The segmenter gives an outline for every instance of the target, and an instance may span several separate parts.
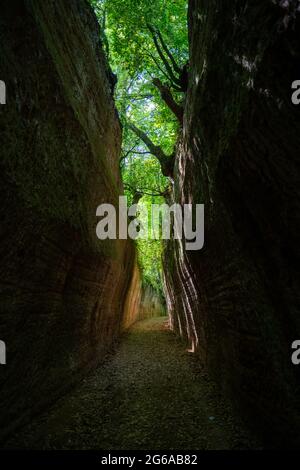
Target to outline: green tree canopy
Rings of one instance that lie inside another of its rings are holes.
[[[160,155],[164,155],[172,167],[172,157],[180,123],[180,109],[184,97],[183,72],[188,59],[187,20],[187,0],[90,0],[98,18],[101,28],[101,39],[112,70],[117,76],[117,84],[114,96],[123,126],[123,145],[120,163],[126,193],[130,203],[143,199],[143,203],[156,202],[168,191],[170,180],[162,174],[162,167],[152,150],[158,146]],[[153,240],[148,244],[144,241],[139,242],[139,257],[145,280],[159,291],[159,277],[161,246],[160,240]],[[143,132],[153,145],[150,149],[140,136]],[[135,127],[140,133],[133,132]]]

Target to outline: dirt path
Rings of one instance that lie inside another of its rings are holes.
[[[7,448],[59,449],[154,450],[188,450],[245,448],[254,447],[246,432],[233,416],[229,406],[222,400],[212,382],[196,368],[196,361],[184,348],[182,343],[167,329],[166,319],[153,319],[138,323],[124,338],[117,352],[101,367],[88,377],[71,393],[57,402],[49,412],[40,417],[7,444]]]

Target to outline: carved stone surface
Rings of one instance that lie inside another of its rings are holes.
[[[0,71],[7,88],[7,104],[0,109],[0,162],[1,196],[0,337],[7,345],[7,364],[0,369],[0,401],[1,433],[4,435],[52,401],[75,381],[78,375],[99,362],[122,330],[136,319],[139,294],[139,282],[131,283],[132,274],[135,269],[135,247],[128,241],[116,241],[100,243],[95,234],[97,206],[103,202],[116,203],[123,190],[119,172],[119,160],[121,133],[120,125],[111,95],[108,66],[100,45],[97,21],[84,0],[67,0],[42,2],[13,0],[1,5]]]
[[[164,304],[162,300],[156,291],[150,286],[145,286],[142,290],[141,301],[140,305],[139,318],[142,319],[164,316],[166,315],[166,309]]]
[[[165,271],[169,309],[174,329],[187,339],[191,350],[196,351],[202,361],[262,433],[266,441],[291,444],[299,434],[299,371],[291,362],[291,342],[300,336],[299,293],[299,194],[300,110],[291,103],[291,83],[299,77],[299,20],[291,19],[287,27],[284,10],[271,2],[228,2],[191,0],[189,4],[190,52],[189,88],[186,101],[183,131],[176,157],[174,200],[181,203],[205,203],[205,247],[199,252],[182,252],[174,242],[167,246],[165,256]]]

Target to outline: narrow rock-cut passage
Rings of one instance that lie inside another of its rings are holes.
[[[228,404],[221,398],[212,382],[197,367],[197,362],[184,348],[182,343],[174,334],[170,332],[165,317],[138,322],[124,338],[117,352],[108,359],[106,363],[84,380],[77,389],[58,401],[52,408],[7,443],[8,448],[16,447],[39,449],[99,449],[120,450],[140,449],[144,450],[171,449],[216,449],[247,448],[255,445],[241,425],[234,416]]]

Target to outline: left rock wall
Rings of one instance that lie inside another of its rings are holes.
[[[88,4],[84,0],[36,1],[12,0],[1,5],[0,32],[0,78],[5,81],[7,89],[7,104],[0,107],[0,193],[1,242],[0,293],[0,339],[6,343],[8,363],[0,368],[0,413],[2,438],[68,388],[80,374],[99,362],[123,328],[135,320],[135,312],[138,308],[139,282],[131,282],[132,273],[136,270],[134,245],[126,241],[99,242],[96,238],[96,207],[103,202],[116,204],[122,189],[118,163],[121,143],[121,128],[111,94],[110,71],[100,45],[98,24]]]

